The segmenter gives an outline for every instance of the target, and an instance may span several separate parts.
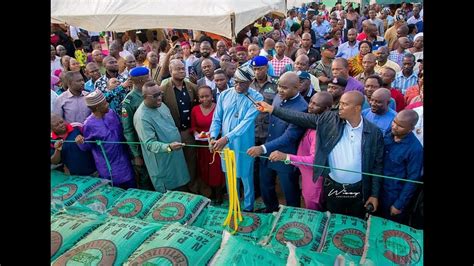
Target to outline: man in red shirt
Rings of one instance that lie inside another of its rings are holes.
[[[400,92],[398,88],[393,88],[391,85],[395,78],[396,72],[392,68],[388,67],[383,67],[380,72],[383,84],[381,85],[385,88],[389,89],[391,93],[391,97],[395,100],[396,104],[396,111],[399,112],[404,109],[406,105],[405,102],[403,94]]]

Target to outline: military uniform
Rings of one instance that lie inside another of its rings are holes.
[[[142,93],[134,88],[131,92],[128,93],[122,103],[121,120],[123,127],[123,131],[126,141],[131,142],[140,142],[137,133],[134,127],[133,118],[136,111],[143,100]],[[155,190],[152,184],[147,170],[145,165],[141,166],[134,165],[134,168],[137,179],[138,188],[148,190]],[[142,153],[141,151],[140,144],[129,144],[130,149],[132,154],[134,158],[138,156],[142,157]]]
[[[254,89],[264,96],[264,101],[270,105],[272,105],[274,97],[277,93],[277,79],[267,75],[267,80],[261,87],[256,80],[256,79],[251,83],[250,87]],[[265,143],[266,139],[268,135],[269,119],[269,114],[260,112],[257,117],[255,123],[255,146],[259,146]],[[260,158],[256,157],[254,161],[254,184],[256,195],[256,199],[260,194],[259,168],[260,162]]]

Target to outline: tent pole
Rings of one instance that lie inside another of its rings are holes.
[[[230,16],[231,20],[232,42],[233,46],[234,45],[236,44],[236,40],[235,23],[235,14],[233,11]]]

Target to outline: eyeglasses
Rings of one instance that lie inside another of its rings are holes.
[[[152,95],[146,95],[152,97],[153,99],[157,99],[159,97],[163,95],[163,93],[161,92],[157,92],[159,93],[156,93]]]

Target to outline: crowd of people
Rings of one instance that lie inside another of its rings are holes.
[[[243,202],[242,211],[273,212],[279,209],[279,200],[276,192],[278,184],[284,196],[284,205],[300,207],[302,198],[305,208],[349,215],[363,218],[368,210],[385,218],[419,227],[422,223],[414,221],[413,206],[422,193],[422,186],[411,181],[423,181],[423,10],[421,5],[403,4],[399,7],[374,4],[361,11],[339,3],[329,12],[323,4],[311,3],[289,11],[285,18],[265,16],[237,33],[235,45],[224,38],[216,39],[204,32],[176,30],[148,30],[139,35],[133,30],[118,36],[103,51],[100,34],[69,26],[52,25],[51,46],[51,166],[72,175],[97,176],[111,180],[114,186],[160,191],[173,190],[186,191],[210,197],[217,204],[222,203],[226,190],[226,170],[218,152],[227,147],[236,151],[236,166]],[[261,196],[266,208],[255,210],[254,203]]]

